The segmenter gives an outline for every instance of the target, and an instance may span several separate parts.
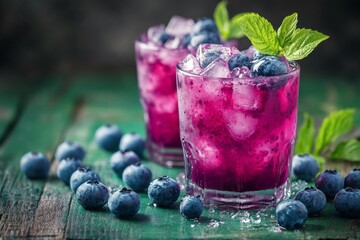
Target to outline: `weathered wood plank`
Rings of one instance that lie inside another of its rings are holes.
[[[71,199],[73,196],[69,188],[64,186],[60,181],[55,179],[52,181],[47,183],[45,187],[44,192],[40,200],[39,206],[36,212],[33,226],[30,232],[30,236],[52,236],[58,238],[63,238],[63,228],[64,230],[67,220],[68,209],[71,205]],[[100,100],[93,104],[92,105],[97,113],[101,113],[101,116],[106,116],[113,123],[118,117],[115,111],[106,112],[106,108],[102,106],[109,101],[119,101],[119,92],[117,87],[114,91],[110,90],[115,88],[108,81],[109,85],[105,84],[97,79],[86,78],[85,80],[78,79],[78,83],[73,84],[66,95],[74,98],[77,102],[77,108],[75,112],[75,117],[85,119],[88,117],[86,111],[83,107],[84,102],[92,102],[94,98]],[[65,138],[77,141],[90,148],[97,146],[88,146],[87,142],[86,140],[91,132],[89,127],[80,126],[75,122],[67,131]],[[44,226],[43,221],[47,222],[50,219],[56,219],[51,222],[51,227]],[[125,83],[125,88],[122,88],[125,95],[130,94]],[[56,162],[52,166],[55,172],[56,166]],[[137,112],[141,114],[141,110],[137,107]],[[127,102],[126,105],[132,105],[132,102]],[[90,141],[92,141],[92,134],[90,137]],[[115,84],[118,87],[123,85]],[[128,119],[130,123],[133,120]],[[75,139],[72,135],[76,135]],[[106,99],[104,103],[103,99]]]
[[[356,239],[360,234],[360,221],[342,218],[335,211],[332,204],[328,204],[322,216],[318,218],[310,218],[304,229],[297,231],[281,231],[276,228],[275,220],[270,217],[263,218],[260,224],[249,227],[238,219],[232,219],[225,213],[206,210],[199,223],[188,221],[180,216],[176,207],[172,209],[162,209],[148,206],[149,201],[145,193],[141,193],[141,208],[138,216],[131,220],[121,220],[114,217],[106,207],[98,211],[86,211],[77,202],[69,188],[56,179],[50,179],[46,184],[37,182],[27,185],[25,180],[22,187],[32,189],[25,191],[28,195],[16,193],[12,197],[8,191],[6,207],[12,209],[22,205],[22,201],[39,202],[35,206],[27,205],[32,217],[26,220],[20,218],[20,222],[33,221],[31,225],[27,223],[28,235],[13,231],[12,236],[25,236],[50,238],[103,239],[137,239],[141,238],[156,239],[226,238],[273,239],[350,238]],[[103,123],[111,122],[118,123],[125,132],[136,131],[144,135],[144,129],[142,115],[134,76],[95,76],[82,77],[72,84],[70,91],[67,91],[65,101],[70,98],[76,100],[78,105],[74,120],[63,136],[52,140],[57,144],[63,139],[75,140],[84,145],[88,151],[84,163],[93,167],[100,175],[105,185],[112,186],[118,186],[124,183],[110,170],[109,163],[110,155],[98,149],[93,138],[96,128]],[[358,107],[354,101],[360,102],[360,96],[355,94],[356,88],[348,87],[344,89],[324,80],[315,82],[318,79],[303,79],[299,107],[300,112],[307,111],[319,119],[323,117],[328,110],[325,103],[337,108],[354,106]],[[168,175],[175,178],[182,170],[178,169],[167,169],[145,160],[143,162],[152,169],[155,177],[162,175]],[[344,90],[352,92],[347,94],[352,97],[341,98]],[[16,183],[7,183],[6,188],[20,185]],[[1,224],[7,222],[1,217],[0,222],[0,233],[3,228]],[[54,144],[48,144],[47,150],[53,149]],[[18,183],[22,176],[16,175],[15,179]],[[214,223],[212,219],[223,222]],[[53,164],[53,173],[57,164]],[[22,212],[28,210],[22,206]],[[13,221],[18,218],[14,216]]]
[[[16,120],[16,115],[18,114],[20,106],[20,97],[15,95],[11,93],[11,94],[0,91],[0,144],[5,141],[6,136],[11,129],[9,129]]]
[[[129,238],[133,239],[144,238],[168,239],[173,238],[259,238],[277,239],[281,238],[294,239],[304,239],[314,237],[331,238],[340,236],[354,238],[357,227],[352,227],[359,225],[359,221],[340,218],[334,210],[332,204],[328,205],[322,217],[309,219],[305,228],[299,231],[278,231],[274,219],[264,218],[260,226],[253,228],[248,228],[238,220],[234,220],[224,217],[218,212],[213,213],[206,210],[199,224],[183,219],[179,214],[177,209],[161,209],[148,206],[149,201],[146,194],[140,194],[141,200],[140,216],[132,220],[120,220],[115,218],[106,210],[89,212],[81,208],[74,198],[72,200],[66,229],[65,238]],[[67,134],[68,138],[82,141],[89,149],[89,155],[84,162],[94,166],[101,176],[107,176],[102,180],[106,185],[123,184],[111,171],[108,165],[110,155],[103,152],[97,148],[93,140],[93,135],[96,127],[103,123],[115,120],[125,131],[132,130],[143,132],[142,120],[132,119],[132,116],[140,117],[140,115],[130,113],[127,108],[133,108],[137,99],[128,95],[118,88],[118,96],[104,86],[102,87],[107,93],[107,98],[101,91],[90,94],[84,100],[84,105],[75,125]],[[177,169],[165,169],[149,162],[143,162],[153,170],[154,177],[166,174],[175,178],[181,170]],[[329,100],[325,90],[324,95],[318,94],[314,98],[320,105]],[[211,225],[210,219],[215,219],[225,222],[217,227]],[[325,116],[326,108],[321,112],[315,112],[319,107],[314,106],[315,116],[321,117]],[[300,100],[300,108],[304,110],[308,107]],[[137,122],[131,125],[127,124],[132,120]],[[328,231],[329,225],[337,225]],[[111,87],[116,92],[116,84]],[[322,87],[322,83],[318,83],[318,87]],[[124,105],[118,104],[124,101]],[[336,100],[333,104],[337,105]]]
[[[8,237],[27,237],[32,225],[34,216],[45,182],[43,181],[30,181],[20,172],[19,165],[19,160],[24,153],[32,150],[45,152],[47,156],[51,158],[54,144],[58,142],[64,128],[68,122],[71,115],[72,107],[71,103],[62,99],[57,90],[61,87],[60,81],[54,80],[49,80],[46,85],[38,91],[35,91],[27,106],[25,106],[24,112],[14,129],[11,135],[0,149],[0,168],[1,190],[0,194],[1,198],[0,209],[0,230],[1,236]]]

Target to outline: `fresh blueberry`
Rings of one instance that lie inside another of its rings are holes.
[[[220,44],[221,42],[218,33],[210,32],[204,32],[192,36],[190,42],[190,46],[194,48],[197,48],[200,44],[207,43],[216,44]]]
[[[200,217],[203,212],[204,206],[202,199],[201,200],[200,196],[192,196],[188,195],[184,197],[183,198],[180,204],[180,211],[181,215],[188,219],[195,219]]]
[[[265,56],[252,62],[251,71],[254,76],[274,76],[284,74],[287,72],[287,68],[285,63],[280,59],[278,57],[272,56]]]
[[[191,40],[191,35],[189,34],[187,34],[183,36],[181,40],[181,47],[185,48],[189,45]]]
[[[153,38],[151,40],[155,43],[160,44],[158,45],[163,45],[169,40],[173,38],[173,36],[169,34],[164,31],[157,34],[154,34]]]
[[[20,163],[20,167],[22,172],[30,179],[45,179],[47,178],[50,167],[50,163],[48,159],[44,156],[44,154],[37,152],[28,152],[21,158]]]
[[[64,182],[65,184],[69,185],[72,174],[78,169],[84,167],[81,161],[76,159],[67,158],[62,160],[61,160],[58,166],[57,170],[57,174],[58,178]]]
[[[131,190],[125,188],[121,188],[123,189],[117,191],[109,197],[108,206],[110,210],[116,217],[121,218],[130,218],[135,216],[138,212],[140,208],[140,199],[137,193]]]
[[[100,182],[96,180],[88,180],[88,181],[84,183],[79,186],[76,192],[76,196],[77,200],[82,207],[86,209],[98,209],[105,205],[107,202],[109,198],[109,194],[108,190],[106,186]]]
[[[263,54],[259,52],[259,51],[255,49],[253,53],[253,59],[258,60],[266,56],[270,56],[269,55]]]
[[[177,182],[173,179],[167,176],[162,176],[164,177],[159,177],[150,183],[148,190],[148,195],[152,203],[156,204],[161,207],[169,207],[173,205],[177,200],[179,196],[180,192],[180,188]]]
[[[344,186],[344,180],[342,176],[335,170],[326,170],[318,176],[315,182],[315,186],[325,194],[327,198],[334,198],[334,197]]]
[[[89,180],[95,180],[100,181],[100,178],[98,174],[91,169],[89,168],[79,168],[71,175],[70,182],[70,187],[72,190],[72,191],[76,192],[77,188],[83,183]]]
[[[132,151],[136,153],[140,158],[141,156],[142,158],[145,147],[145,143],[144,138],[139,135],[140,134],[135,133],[131,132],[133,133],[128,133],[123,136],[120,142],[120,151],[124,152],[127,151]]]
[[[127,185],[133,190],[137,192],[139,192],[143,191],[147,189],[152,179],[152,174],[151,170],[139,162],[136,163],[127,167],[124,171],[122,175],[122,178],[126,185]]]
[[[199,61],[201,68],[205,68],[212,62],[220,57],[222,53],[221,51],[209,51],[211,50],[204,52],[199,59]]]
[[[209,18],[205,18],[203,19],[199,19],[194,25],[192,30],[192,34],[195,35],[199,33],[204,33],[202,32],[210,33],[208,32],[217,33],[218,35],[218,30],[217,26],[213,20]]]
[[[59,161],[66,158],[72,158],[80,160],[84,160],[83,159],[85,155],[85,151],[83,147],[79,144],[75,142],[71,141],[66,141],[59,145],[57,149],[55,154],[55,158]]]
[[[360,190],[348,187],[344,189],[343,189],[336,194],[334,201],[334,205],[336,210],[342,215],[346,217],[355,218],[359,218],[360,216]]]
[[[285,200],[279,203],[276,208],[276,219],[279,225],[284,228],[289,230],[293,230],[301,228],[305,223],[307,219],[308,213],[306,206],[301,202],[296,200],[288,199],[290,200]]]
[[[112,170],[116,173],[119,178],[122,178],[123,171],[126,170],[124,169],[132,164],[134,164],[140,162],[140,160],[138,156],[132,151],[121,152],[119,151],[113,154],[110,161]]]
[[[250,69],[252,64],[251,65],[251,60],[246,54],[242,53],[238,53],[231,56],[231,57],[228,61],[228,65],[231,72],[234,68],[238,67],[242,67],[245,66],[249,69]]]
[[[123,134],[117,125],[113,124],[107,124],[98,128],[95,134],[95,139],[98,145],[103,149],[109,152],[115,152],[119,150],[119,145],[121,138]]]
[[[320,168],[319,167],[318,163],[315,158],[308,154],[300,154],[298,155],[294,155],[293,159],[292,160],[292,169],[294,174],[298,179],[303,180],[309,182],[314,179]]]
[[[308,211],[309,216],[315,215],[319,215],[322,210],[323,210],[326,204],[326,197],[324,193],[318,189],[311,187],[306,187],[306,188],[300,191],[296,194],[295,199],[303,203],[306,207]]]
[[[360,169],[354,169],[345,177],[344,186],[344,187],[348,187],[360,189]]]

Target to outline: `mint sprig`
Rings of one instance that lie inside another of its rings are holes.
[[[257,14],[253,13],[248,13],[238,18],[238,22],[241,29],[246,36],[247,36],[257,50],[258,49],[261,53],[272,55],[280,55],[282,51],[279,44],[279,40],[276,32],[270,22],[264,18]]]
[[[334,142],[340,137],[350,132],[353,127],[354,120],[355,114],[355,109],[346,109],[344,110],[336,111],[324,119],[318,133],[315,144],[315,148],[314,153],[317,154],[321,154],[330,144]]]
[[[304,116],[304,120],[302,126],[300,127],[298,132],[298,136],[295,147],[295,153],[310,153],[312,150],[313,145],[314,141],[315,133],[314,121],[309,114],[305,113]]]
[[[297,13],[293,13],[292,15],[285,17],[277,31],[277,35],[279,40],[279,44],[282,46],[288,46],[291,41],[293,37],[293,35],[296,29],[298,20],[298,16]]]
[[[220,1],[222,2],[218,3],[215,9],[213,17],[217,26],[218,27],[221,38],[224,40],[234,39],[243,37],[244,35],[240,27],[237,23],[237,19],[245,13],[241,13],[236,15],[232,18],[230,20],[229,16],[226,5],[227,5],[227,1]]]
[[[317,31],[309,29],[300,29],[296,28],[298,20],[298,16],[297,13],[293,13],[292,15],[285,17],[280,27],[276,31],[269,21],[256,13],[247,13],[236,19],[237,23],[244,34],[248,37],[252,44],[260,53],[278,56],[284,55],[289,60],[300,60],[308,56],[316,47],[321,42],[329,38],[330,37]]]
[[[311,153],[318,161],[321,167],[326,159],[330,159],[354,161],[360,162],[360,141],[355,139],[351,139],[338,143],[340,138],[349,133],[354,128],[355,109],[344,109],[332,113],[324,119],[319,129],[315,139],[315,131],[314,120],[307,114],[304,115],[304,120],[302,125],[299,129],[295,147],[295,154]]]
[[[331,158],[336,159],[345,159],[349,161],[359,161],[360,157],[360,141],[354,140],[356,139],[353,139],[339,143],[334,150],[330,155]]]

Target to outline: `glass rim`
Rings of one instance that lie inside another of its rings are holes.
[[[300,65],[295,61],[288,61],[289,63],[294,64],[294,67],[288,72],[283,74],[271,76],[266,76],[246,77],[218,77],[206,76],[194,73],[189,72],[181,69],[179,65],[179,62],[176,66],[176,70],[184,75],[192,77],[202,78],[206,78],[215,79],[226,81],[233,80],[240,80],[248,82],[254,81],[258,79],[270,78],[279,77],[284,77],[295,74],[295,72],[299,72],[300,70]]]
[[[175,52],[183,52],[190,53],[191,51],[190,49],[186,48],[177,48],[171,49],[173,48],[167,48],[164,46],[157,46],[153,44],[149,44],[149,42],[144,42],[141,38],[146,35],[146,32],[145,32],[141,34],[135,39],[135,44],[138,44],[141,48],[149,50],[155,50],[153,51],[160,50]]]

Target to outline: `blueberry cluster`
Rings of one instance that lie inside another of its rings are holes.
[[[218,77],[249,78],[253,78],[261,76],[277,76],[288,73],[293,68],[292,63],[287,61],[285,57],[280,57],[262,54],[252,46],[245,50],[239,51],[235,46],[231,47],[222,44],[202,43],[197,47],[196,56],[188,57],[184,58],[179,64],[180,68],[183,70],[202,75],[212,77]]]
[[[295,199],[287,200],[281,202],[277,205],[276,212],[276,217],[277,221],[280,226],[290,230],[301,228],[305,223],[308,216],[318,216],[325,207],[327,200],[329,201],[333,200],[334,207],[343,217],[360,218],[360,169],[354,169],[344,178],[335,170],[326,170],[320,174],[318,176],[315,181],[315,187],[308,187],[300,191],[295,195]],[[302,180],[311,181],[315,177],[319,170],[319,167],[315,159],[310,154],[306,154],[302,155],[295,155],[293,159],[293,172],[296,177]]]
[[[139,135],[135,133],[122,134],[119,128],[113,124],[102,125],[95,133],[95,140],[100,148],[110,152],[114,152],[110,159],[111,167],[118,177],[122,178],[124,182],[131,189],[123,188],[114,192],[110,193],[109,188],[102,183],[99,175],[90,168],[85,166],[83,162],[86,152],[80,144],[72,141],[67,141],[60,144],[56,150],[55,157],[59,163],[57,169],[57,174],[58,178],[71,188],[75,195],[79,204],[86,210],[92,210],[101,208],[107,204],[111,212],[118,218],[130,218],[135,216],[140,208],[140,200],[139,196],[136,192],[147,192],[152,204],[162,207],[167,208],[171,207],[178,200],[180,193],[180,188],[177,182],[173,179],[167,176],[160,177],[152,181],[152,173],[150,169],[141,163],[139,156],[143,156],[145,145],[143,138]],[[20,162],[21,169],[29,179],[46,179],[50,169],[50,161],[46,158],[44,154],[36,152],[29,152],[23,156]],[[189,219],[198,218],[202,214],[203,208],[202,200],[198,197],[186,196],[180,206],[180,211],[182,215]]]
[[[201,43],[207,43],[220,44],[221,42],[219,31],[214,21],[208,18],[200,19],[190,28],[188,33],[178,36],[177,36],[166,31],[166,29],[159,26],[154,27],[156,31],[152,31],[152,34],[148,34],[149,40],[153,43],[160,46],[168,46],[165,44],[170,41],[174,41],[174,39],[178,39],[176,44],[176,48],[194,48],[198,47]]]

